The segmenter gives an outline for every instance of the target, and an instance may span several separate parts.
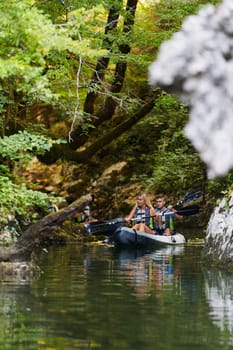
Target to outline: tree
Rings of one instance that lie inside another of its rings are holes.
[[[0,103],[2,122],[2,135],[9,135],[26,128],[28,132],[36,131],[57,138],[66,135],[68,143],[54,144],[42,159],[50,164],[61,158],[86,167],[87,173],[91,173],[94,164],[99,166],[104,158],[114,151],[114,160],[125,158],[129,168],[135,166],[138,172],[134,177],[129,175],[130,181],[136,178],[144,184],[145,177],[138,177],[141,173],[148,178],[147,184],[159,183],[157,175],[162,173],[162,165],[160,172],[153,167],[161,165],[168,148],[175,144],[180,154],[188,149],[186,161],[179,165],[181,172],[193,150],[185,144],[182,138],[176,137],[169,139],[172,129],[166,121],[170,113],[162,107],[160,97],[164,93],[160,90],[151,90],[148,85],[147,76],[148,65],[152,62],[162,41],[171,36],[180,26],[183,18],[190,13],[194,13],[205,0],[196,0],[188,2],[178,1],[148,5],[135,0],[122,1],[118,0],[88,1],[79,1],[73,0],[36,2],[12,0],[2,4],[2,16],[1,57],[3,64],[0,72],[1,86]],[[179,114],[185,119],[189,111],[179,104],[174,120]],[[174,158],[172,171],[175,172],[179,157]],[[195,158],[197,169],[203,169],[199,159]],[[178,120],[176,126],[180,129],[184,125]],[[11,28],[14,21],[18,22],[18,27]],[[42,123],[47,129],[41,128]],[[160,155],[161,148],[164,153]]]
[[[39,249],[43,248],[43,246],[47,245],[49,240],[53,241],[57,228],[65,221],[74,218],[78,214],[82,212],[86,205],[92,201],[93,197],[89,195],[80,198],[67,207],[55,213],[48,215],[29,227],[21,236],[16,243],[8,247],[0,247],[0,262],[29,261],[30,261],[34,252]]]
[[[96,23],[106,16],[106,22],[101,33],[102,41],[101,48],[105,49],[105,54],[99,58],[95,64],[80,57],[77,69],[77,80],[76,85],[77,99],[70,131],[68,144],[54,147],[47,158],[48,162],[54,161],[60,156],[78,163],[90,163],[90,158],[96,155],[100,149],[109,145],[113,139],[117,139],[122,134],[127,132],[139,121],[151,113],[156,102],[159,91],[151,92],[147,82],[147,68],[161,42],[170,36],[174,30],[178,29],[183,18],[188,14],[196,11],[199,5],[206,1],[194,1],[180,5],[179,1],[163,6],[157,5],[144,8],[135,0],[127,0],[125,7],[122,1],[107,1],[103,2],[108,9],[108,13],[99,7],[93,7],[99,14],[99,19],[89,22],[89,34],[93,31]],[[156,18],[153,35],[147,25],[147,34],[141,38],[143,27],[139,22],[144,13],[148,16],[149,10],[154,11],[155,15],[148,18],[150,23]],[[68,23],[80,10],[76,10],[77,2],[65,2],[63,19]],[[135,76],[139,82],[137,87],[128,89],[129,82],[132,77],[131,69],[139,71],[144,69],[143,75]],[[80,26],[80,37],[84,38],[87,33],[86,28]],[[151,50],[153,54],[143,55],[142,50],[145,46],[145,40],[147,52]],[[114,130],[109,134],[109,124]],[[157,35],[156,42],[153,38]],[[94,10],[89,8],[90,13]],[[90,4],[96,5],[94,1]],[[138,16],[136,12],[138,7]]]
[[[71,53],[77,55],[81,53],[83,55],[88,52],[89,57],[95,52],[90,50],[87,41],[83,42],[78,42],[67,35],[69,28],[65,28],[53,25],[51,21],[42,14],[35,6],[31,6],[31,1],[25,0],[21,1],[17,0],[8,1],[7,3],[1,0],[1,38],[0,37],[1,51],[0,89],[1,135],[11,134],[21,128],[25,128],[23,119],[27,117],[27,106],[35,102],[40,103],[53,104],[58,97],[56,91],[51,90],[51,81],[48,71],[48,57],[53,56],[56,51],[57,56],[68,50]],[[17,22],[17,26],[11,24]]]

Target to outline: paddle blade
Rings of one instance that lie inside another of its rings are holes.
[[[183,199],[176,203],[173,207],[176,208],[184,207],[191,204],[192,203],[200,202],[201,201],[203,196],[203,192],[199,190],[195,191],[192,191],[185,195]]]
[[[199,213],[199,209],[200,209],[198,205],[190,205],[192,206],[188,206],[184,208],[182,208],[176,211],[177,214],[183,216],[188,216],[195,215]]]

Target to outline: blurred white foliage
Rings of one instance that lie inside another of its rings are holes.
[[[169,88],[180,97],[183,102],[190,104],[190,119],[184,130],[185,134],[191,141],[203,160],[207,165],[209,178],[223,175],[233,168],[233,0],[225,0],[217,7],[208,5],[201,9],[197,15],[188,17],[184,22],[180,32],[175,33],[170,40],[162,44],[157,59],[149,68],[149,84]]]

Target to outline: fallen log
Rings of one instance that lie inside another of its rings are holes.
[[[25,230],[16,243],[8,247],[0,247],[0,262],[13,262],[30,261],[33,251],[44,244],[42,243],[45,242],[47,237],[57,230],[60,225],[67,220],[70,220],[76,217],[79,213],[81,214],[84,209],[93,199],[93,195],[88,195],[80,198],[65,208],[53,213],[46,216]]]

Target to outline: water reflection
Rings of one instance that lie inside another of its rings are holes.
[[[210,307],[210,311],[209,314],[214,323],[223,331],[228,331],[232,334],[233,328],[233,274],[228,273],[223,271],[208,269],[203,269],[203,273],[205,278],[205,287],[206,297]],[[233,342],[233,337],[231,334],[231,343]]]
[[[7,284],[24,285],[29,284],[34,280],[39,278],[41,272],[39,266],[36,265],[36,263],[28,262],[1,262],[0,265],[0,283],[3,284]]]
[[[38,350],[52,349],[57,350],[83,349],[120,350],[155,350],[175,350],[188,349],[217,350],[232,344],[231,333],[233,329],[232,300],[232,277],[219,272],[202,270],[199,247],[169,247],[151,251],[135,250],[122,250],[101,246],[88,247],[71,246],[51,249],[47,255],[43,257],[40,265],[42,272],[39,278],[25,285],[0,285],[0,320],[1,324],[0,339],[0,348],[7,350],[17,349]]]
[[[126,279],[130,284],[134,286],[135,292],[135,296],[138,298],[145,298],[152,295],[158,298],[161,296],[162,290],[170,288],[175,285],[175,294],[179,293],[180,285],[180,270],[179,261],[174,258],[184,254],[184,247],[180,246],[172,246],[170,247],[161,248],[149,253],[145,252],[147,251],[133,249],[129,250],[124,249],[118,252],[118,259],[120,267],[124,272]]]

